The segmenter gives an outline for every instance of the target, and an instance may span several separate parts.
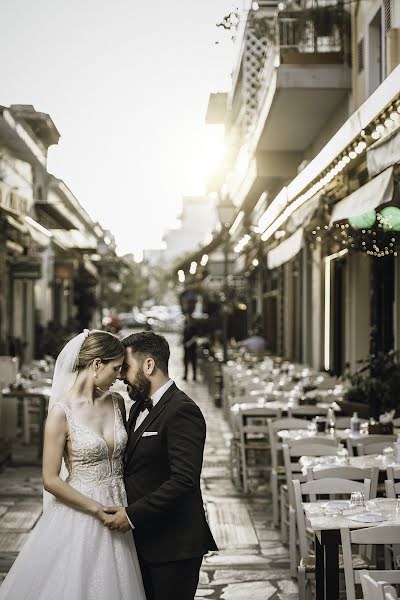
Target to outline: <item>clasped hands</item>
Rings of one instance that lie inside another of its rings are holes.
[[[125,533],[131,530],[131,527],[127,518],[126,512],[124,506],[116,506],[108,507],[102,506],[102,513],[100,517],[104,525],[111,530],[117,530],[123,533]]]

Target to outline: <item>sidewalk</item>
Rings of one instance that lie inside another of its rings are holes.
[[[279,541],[279,532],[272,527],[272,512],[270,498],[261,496],[248,498],[237,492],[230,479],[229,464],[229,430],[220,410],[214,406],[203,383],[182,382],[181,349],[177,346],[178,336],[170,334],[171,356],[170,372],[176,383],[201,407],[207,423],[207,436],[202,477],[203,494],[210,524],[220,550],[216,553],[212,553],[204,559],[196,600],[203,598],[214,600],[298,600],[297,586],[289,576],[288,551]],[[0,583],[5,575],[41,514],[41,492],[40,465],[13,466],[0,473]],[[18,451],[18,461],[20,465],[22,453]]]

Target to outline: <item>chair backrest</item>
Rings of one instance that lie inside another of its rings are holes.
[[[336,448],[326,445],[310,444],[305,443],[301,444],[296,444],[293,448],[285,444],[282,446],[283,452],[285,471],[287,487],[288,487],[289,503],[293,508],[295,503],[292,483],[293,479],[298,479],[301,481],[306,481],[306,476],[302,474],[302,469],[297,460],[302,456],[311,456],[315,457],[322,456],[330,456],[335,454]]]
[[[322,416],[326,416],[327,412],[327,408],[320,408],[315,405],[305,405],[301,406],[288,406],[288,417],[307,417]]]
[[[386,447],[392,444],[396,441],[397,437],[396,435],[371,434],[369,434],[357,440],[357,446],[360,445],[367,446],[371,444],[383,443],[384,445],[386,442]]]
[[[236,430],[247,430],[251,429],[255,433],[259,427],[261,432],[267,432],[268,428],[267,421],[268,418],[273,418],[280,417],[281,413],[281,409],[274,409],[268,408],[253,402],[254,403],[239,403],[234,405],[231,409],[231,415],[232,427]]]
[[[304,419],[285,418],[278,418],[274,419],[270,418],[268,420],[269,437],[271,449],[271,462],[272,468],[277,468],[279,464],[279,451],[282,450],[282,442],[277,436],[277,432],[284,429],[290,430],[297,429],[304,429]]]
[[[388,582],[382,581],[377,581],[370,575],[373,573],[365,570],[361,570],[359,574],[363,593],[364,600],[397,600],[397,594],[395,589]]]
[[[370,498],[375,498],[376,496],[379,476],[379,468],[376,467],[365,469],[347,466],[334,466],[321,469],[315,469],[311,466],[307,471],[307,481],[331,478],[337,478],[362,482],[366,479],[371,480],[370,491]]]
[[[334,438],[326,436],[327,437],[321,436],[315,436],[311,437],[307,437],[295,440],[287,440],[287,444],[292,447],[299,445],[310,444],[315,444],[320,446],[324,446],[337,447],[338,445],[338,440]]]
[[[306,523],[304,509],[302,504],[304,496],[308,496],[311,501],[316,501],[318,496],[333,496],[339,494],[351,494],[352,492],[359,491],[363,492],[366,499],[370,499],[370,480],[366,479],[362,482],[348,480],[337,478],[330,478],[328,479],[314,480],[303,483],[297,480],[292,480],[297,523],[300,553],[302,557],[306,556],[309,550],[306,532]]]
[[[400,468],[388,467],[387,468],[387,480],[390,480],[396,482],[396,481],[400,481]]]
[[[396,482],[395,481],[390,479],[385,481],[385,485],[386,497],[389,498],[396,498],[400,493],[400,481]]]
[[[355,583],[361,583],[360,572],[353,569],[351,544],[374,545],[383,545],[398,544],[400,537],[400,525],[382,526],[377,526],[355,530],[349,530],[349,528],[341,528],[341,539],[346,587],[346,596],[347,600],[356,600],[355,589]],[[400,583],[400,570],[390,571],[374,571],[370,570],[369,575],[375,579],[386,581],[390,584],[395,583]]]
[[[363,442],[357,442],[357,451],[359,456],[366,455],[377,454],[381,454],[386,447],[393,446],[393,441],[387,440],[383,441],[373,441],[369,443],[364,444]],[[391,437],[390,435],[385,437]]]

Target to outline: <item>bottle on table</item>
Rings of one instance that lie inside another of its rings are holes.
[[[336,422],[335,413],[333,409],[334,408],[328,408],[327,415],[327,424],[328,432],[334,435]]]
[[[354,412],[350,422],[351,433],[354,434],[360,434],[361,424],[361,422],[358,416],[358,412]]]

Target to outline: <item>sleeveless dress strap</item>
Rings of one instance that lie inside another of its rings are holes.
[[[68,421],[71,415],[71,411],[69,407],[64,403],[60,401],[56,401],[58,402],[55,402],[51,408],[51,409],[55,406],[60,406],[63,410],[65,414]]]

